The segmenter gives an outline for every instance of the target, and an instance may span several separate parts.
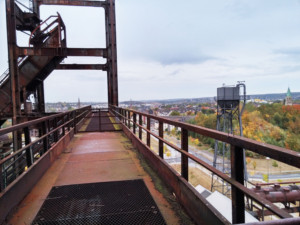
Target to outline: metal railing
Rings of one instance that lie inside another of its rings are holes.
[[[56,34],[58,39],[53,43],[51,44],[54,46],[48,46],[50,47],[54,47],[58,48],[59,47],[61,48],[66,46],[66,28],[64,23],[59,13],[57,13],[57,16],[50,16],[45,20],[42,22],[31,32],[29,40],[29,47],[32,43],[35,47],[39,46],[43,46],[44,47],[49,45],[47,41]],[[45,25],[45,27],[41,26]],[[49,24],[46,23],[49,22]]]
[[[13,132],[19,134],[19,137],[24,138],[24,144],[19,149],[0,161],[0,192],[6,188],[10,184],[28,169],[36,162],[54,145],[69,131],[72,129],[77,129],[76,127],[85,117],[90,112],[91,106],[82,108],[45,117],[38,119],[26,122],[6,128],[0,129],[0,136],[5,134],[12,135]],[[39,136],[35,140],[31,141],[30,131],[34,129],[38,129]]]
[[[9,76],[9,67],[0,77],[0,89],[1,87],[4,83],[5,83]],[[20,66],[24,63],[23,62],[29,57],[27,56],[23,57],[20,57],[18,60],[18,66]]]
[[[263,212],[267,211],[282,219],[292,217],[288,212],[278,207],[274,204],[256,194],[248,188],[244,186],[244,165],[243,148],[268,157],[277,160],[295,167],[300,168],[300,154],[297,152],[271,145],[262,143],[246,138],[229,134],[206,128],[185,123],[179,122],[156,116],[114,106],[110,106],[111,113],[125,126],[142,142],[150,149],[151,137],[158,139],[158,154],[161,159],[164,159],[164,144],[181,153],[181,176],[188,182],[189,166],[191,160],[200,165],[226,182],[231,185],[232,209],[232,223],[245,223],[245,210],[251,211],[247,208],[246,199],[256,203],[254,205],[259,205],[262,212],[262,219],[264,221]],[[193,132],[220,141],[227,143],[231,145],[231,177],[223,173],[194,155],[188,152],[188,140],[189,132]],[[171,143],[164,138],[164,124],[169,124],[181,129],[181,147]],[[151,120],[157,121],[159,125],[157,134],[151,131]],[[146,133],[146,141],[143,142],[142,133]],[[285,220],[280,220],[275,224],[285,224]],[[300,223],[300,218],[296,218],[294,224]],[[143,116],[147,123],[143,123]]]
[[[96,132],[115,131],[119,131],[122,129],[119,126],[121,123],[114,120],[114,116],[110,114],[109,109],[107,108],[92,108],[91,113],[88,114],[85,118],[87,119],[88,125],[85,129],[82,129],[78,132]]]

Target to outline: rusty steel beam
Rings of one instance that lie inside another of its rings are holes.
[[[192,217],[195,222],[196,220],[198,224],[230,225],[230,223],[226,219],[220,212],[216,211],[214,207],[202,196],[182,177],[167,163],[163,159],[157,155],[147,146],[140,140],[136,137],[130,129],[123,124],[122,123],[123,130],[127,137],[130,138],[133,144],[139,151],[151,166],[153,169],[168,186],[174,193],[178,202],[183,206],[188,214]]]
[[[51,120],[58,116],[62,116],[66,115],[70,113],[74,113],[79,110],[77,109],[71,111],[55,114],[30,121],[22,123],[12,126],[5,128],[0,129],[0,136],[5,134],[8,133],[13,132],[16,130],[22,129],[29,126],[33,126],[40,123],[44,122],[48,120]],[[83,111],[86,110],[91,110],[91,107],[89,106],[87,106],[85,107],[79,109]]]
[[[64,57],[69,56],[94,56],[107,58],[107,50],[103,48],[37,48],[39,49],[28,47],[17,47],[19,48],[15,48],[15,51],[18,56],[60,56]]]
[[[108,104],[110,105],[114,105],[118,106],[118,85],[117,64],[117,53],[116,32],[116,28],[115,7],[115,0],[107,0],[107,6],[105,9],[105,13],[106,35],[106,45],[108,52],[108,69],[107,73],[108,81]]]
[[[236,188],[240,190],[247,196],[251,198],[258,203],[274,213],[276,215],[281,218],[289,218],[292,216],[279,208],[269,201],[257,195],[252,191],[247,188],[242,184],[238,181],[234,179],[223,173],[214,167],[205,162],[192,154],[183,150],[177,146],[163,139],[163,138],[147,129],[142,128],[148,132],[154,137],[166,144],[177,151],[185,155],[189,158],[198,163],[222,179]],[[134,110],[125,109],[130,113],[136,112],[152,118],[156,120],[160,123],[168,121],[171,125],[174,121],[165,119],[161,117],[154,116],[149,114],[141,113]],[[194,125],[186,124],[187,123],[176,122],[177,127],[181,127],[181,129],[185,128],[190,131],[192,127],[196,127]],[[238,151],[243,148],[236,145]],[[220,138],[217,135],[216,139]],[[241,136],[236,136],[237,139]],[[216,132],[221,134],[223,132]],[[112,108],[118,108],[117,106]],[[202,128],[203,127],[197,127]],[[241,153],[236,153],[239,154]]]
[[[244,164],[243,149],[232,145],[231,148],[231,154],[230,152],[231,158],[231,178],[232,178],[241,184],[244,185]],[[233,224],[240,223],[244,223],[245,221],[245,210],[244,197],[244,193],[240,190],[234,186],[232,186],[232,221]]]
[[[66,133],[64,137],[63,137],[54,145],[39,159],[38,163],[34,163],[26,172],[21,175],[14,181],[13,185],[9,185],[4,192],[1,192],[0,205],[6,207],[1,207],[0,214],[0,224],[4,223],[7,216],[11,214],[14,210],[32,189],[40,179],[45,172],[55,161],[67,146],[72,139],[74,135],[74,129],[72,129]]]
[[[142,129],[143,128],[139,127],[139,139],[142,140]],[[142,117],[139,113],[139,125],[142,126],[143,124]]]
[[[93,1],[75,0],[37,0],[38,4],[41,5],[59,5],[76,6],[81,6],[98,7],[104,7],[108,4],[104,1]]]
[[[12,116],[12,124],[14,125],[19,122],[19,118],[21,114],[21,103],[19,74],[18,63],[18,56],[14,50],[17,44],[16,29],[15,1],[13,0],[6,0],[6,9],[7,35],[8,57],[10,77],[11,91]],[[15,152],[20,146],[22,144],[20,134],[17,132],[13,132],[13,147]]]
[[[134,113],[133,116],[133,133],[136,134],[136,122],[137,118],[136,120],[137,116],[136,115],[138,114]]]
[[[253,191],[262,197],[273,203],[277,203],[279,202],[284,203],[291,202],[300,201],[300,191],[298,190],[289,190],[289,188],[287,187],[281,191],[270,191],[266,190],[259,192],[257,192]],[[252,188],[251,190],[253,190]]]
[[[147,133],[147,138],[146,136],[147,141],[145,142],[147,142],[147,146],[150,148],[151,143],[150,139],[151,141],[150,137],[150,133],[148,131]],[[147,117],[147,130],[150,130],[151,126],[151,118],[149,117]],[[125,113],[127,112],[126,110]]]
[[[186,155],[182,154],[181,157],[181,174],[188,182],[188,176],[189,172],[188,168],[188,157]],[[188,130],[184,129],[182,129],[181,134],[181,149],[187,151],[188,153]]]
[[[159,155],[163,160],[164,156],[164,143],[160,138],[159,141],[159,147],[158,152],[159,150]],[[163,139],[164,134],[163,133],[163,123],[159,121],[159,137]]]
[[[107,64],[61,64],[56,67],[57,70],[98,70],[107,71]]]
[[[41,81],[37,88],[38,100],[38,108],[39,112],[45,113],[45,102],[44,89],[44,85],[43,81]]]

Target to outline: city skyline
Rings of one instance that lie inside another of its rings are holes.
[[[224,83],[228,85],[234,85],[239,81],[245,81],[247,86],[247,92],[253,94],[276,93],[284,93],[289,86],[292,92],[299,92],[300,76],[300,65],[299,61],[300,51],[299,39],[300,35],[299,27],[300,23],[299,16],[300,2],[296,0],[287,2],[278,1],[241,1],[233,0],[225,2],[220,0],[215,0],[210,2],[193,0],[186,4],[181,1],[138,1],[129,0],[125,2],[116,0],[116,6],[119,91],[119,100],[123,101],[131,99],[136,100],[187,98],[195,98],[215,96],[217,87],[221,87]],[[45,80],[45,94],[47,102],[62,101],[75,101],[79,98],[83,101],[107,101],[106,73],[97,71],[55,71]],[[43,19],[59,11],[67,27],[67,43],[69,47],[105,47],[105,32],[103,19],[104,13],[103,9],[72,7],[42,6],[41,15]],[[1,32],[0,37],[0,75],[8,68],[7,59],[6,32]],[[93,63],[104,62],[96,58],[78,58],[70,57],[64,62]],[[0,29],[6,31],[5,12],[5,1],[0,2]],[[28,36],[19,34],[18,39],[19,45],[28,45]],[[73,17],[80,14],[84,16]],[[21,3],[29,3],[24,0]]]

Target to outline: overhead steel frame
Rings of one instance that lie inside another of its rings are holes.
[[[108,59],[106,65],[100,64],[96,65],[92,64],[91,65],[65,64],[59,66],[55,69],[65,69],[96,70],[100,70],[107,71],[108,102],[109,105],[114,105],[118,106],[118,86],[117,63],[117,55],[116,32],[115,5],[115,0],[98,1],[76,0],[33,0],[33,9],[39,16],[39,7],[42,5],[54,5],[77,6],[96,7],[100,7],[104,8],[105,12],[106,43],[106,49],[94,49],[95,53],[90,49],[79,49],[77,54],[70,49],[66,49],[67,52],[63,53],[63,55],[74,56],[73,54],[78,55],[82,54],[84,50],[87,51],[86,56],[101,56]]]
[[[116,26],[115,13],[115,0],[97,1],[75,0],[32,0],[32,11],[39,17],[40,13],[39,9],[41,5],[55,5],[76,6],[99,7],[104,8],[105,12],[106,38],[106,48],[96,48],[91,49],[87,48],[44,48],[18,47],[16,35],[17,27],[17,12],[14,0],[6,0],[7,33],[8,52],[9,62],[9,67],[11,86],[11,95],[12,121],[13,125],[23,122],[28,119],[21,114],[21,91],[18,64],[18,58],[22,56],[28,56],[32,55],[41,56],[94,56],[100,56],[107,59],[107,64],[86,64],[82,65],[78,64],[66,64],[60,65],[55,69],[78,69],[83,70],[90,69],[107,71],[108,100],[108,104],[118,106],[118,87],[117,64]],[[40,113],[45,113],[44,88],[42,80],[40,86],[37,90],[39,99],[38,109]],[[17,149],[21,147],[21,134],[14,133],[13,137],[14,141],[14,149]]]

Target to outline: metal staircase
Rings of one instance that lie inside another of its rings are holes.
[[[20,85],[20,89],[26,88],[26,98],[28,98],[30,94],[35,92],[39,84],[45,80],[48,76],[65,57],[59,56],[26,56],[18,58],[19,79]],[[32,31],[29,39],[29,45],[33,46],[35,49],[46,48],[57,48],[55,49],[66,47],[65,30],[65,26],[59,14],[56,16],[51,16],[44,21],[40,23],[32,30],[33,26],[23,25],[18,26]],[[9,69],[7,69],[0,77],[0,117],[8,117],[12,114],[11,101],[11,89]],[[34,15],[27,15],[27,18],[34,18]],[[23,99],[23,102],[26,102],[26,99]],[[35,23],[37,20],[35,18]]]

